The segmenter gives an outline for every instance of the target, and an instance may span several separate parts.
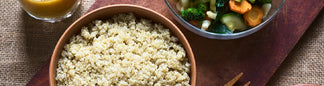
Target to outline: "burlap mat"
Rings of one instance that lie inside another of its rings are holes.
[[[0,85],[15,86],[24,85],[28,82],[47,59],[51,56],[53,48],[61,35],[70,24],[86,12],[90,6],[94,3],[94,0],[83,0],[81,5],[76,12],[72,17],[55,24],[41,22],[32,18],[23,11],[20,7],[18,0],[0,0],[0,69]],[[292,52],[287,58],[271,80],[268,84],[271,85],[290,85],[298,83],[311,83],[324,84],[324,55],[324,23],[324,15],[323,10],[316,20],[308,30]]]
[[[34,19],[24,12],[20,6],[18,0],[0,0],[0,41],[1,39],[0,46],[0,84],[1,86],[5,85],[14,86],[26,85],[28,81],[32,78],[37,71],[47,59],[49,59],[51,55],[56,43],[61,35],[71,23],[85,13],[94,2],[96,0],[82,0],[82,3],[78,9],[73,16],[61,22],[53,24],[49,23],[42,22]]]
[[[322,10],[315,20],[304,34],[303,36],[279,68],[273,76],[269,82],[268,85],[275,86],[285,86],[297,84],[302,83],[308,83],[319,84],[324,85],[324,10]]]

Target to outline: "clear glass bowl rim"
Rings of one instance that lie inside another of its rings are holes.
[[[168,1],[169,0],[164,0],[167,5],[171,11],[173,15],[174,15],[182,22],[189,26],[189,28],[190,26],[189,30],[201,36],[213,39],[219,39],[224,40],[235,39],[247,36],[261,29],[262,28],[272,20],[280,10],[284,4],[286,0],[282,0],[279,6],[271,16],[267,19],[255,27],[252,28],[241,32],[230,34],[222,34],[214,33],[202,30],[192,25],[188,22],[184,20],[181,16],[179,16],[175,10],[173,8]],[[194,28],[192,29],[190,29],[190,28]],[[178,22],[181,24],[179,21]]]

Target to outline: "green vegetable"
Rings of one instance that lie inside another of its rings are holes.
[[[216,7],[225,7],[225,5],[230,1],[228,0],[217,0],[216,5]]]
[[[255,4],[261,6],[264,4],[268,3],[272,3],[272,0],[255,0]]]
[[[217,12],[216,13],[217,15],[215,21],[219,21],[223,14],[225,14],[227,11],[227,7],[229,0],[217,0],[216,5],[217,9],[216,7]]]
[[[218,21],[219,21],[225,13],[225,12],[218,11],[217,13],[216,11],[216,18],[213,20]]]
[[[211,1],[209,0],[191,0],[189,1],[196,3],[194,2],[205,3]]]
[[[200,4],[196,7],[198,8],[189,8],[185,10],[181,11],[181,14],[182,18],[188,21],[194,20],[199,21],[204,20],[205,18],[205,13],[203,12],[207,10],[207,6],[204,4]]]
[[[217,21],[213,21],[211,25],[208,29],[208,31],[215,33],[224,34],[232,34],[233,32],[227,28],[224,24],[221,24],[221,23]]]
[[[200,21],[205,19],[205,13],[201,10],[199,10],[195,8],[188,8],[188,9],[181,11],[181,17],[186,20],[188,21],[195,20]]]
[[[247,24],[246,26],[243,20],[242,17],[242,16],[236,13],[226,13],[228,14],[224,14],[221,18],[220,21],[227,26],[227,28],[233,32],[235,30],[243,30],[247,28]]]
[[[256,0],[259,2],[264,3],[262,4],[267,3],[271,3],[273,1],[271,0]]]
[[[224,14],[228,11],[227,10],[228,5],[227,7],[229,0],[217,0],[216,6],[217,8],[216,7],[217,12],[217,16],[219,16],[215,19],[218,20],[219,20],[223,14]]]
[[[243,0],[234,0],[237,2],[241,2]]]
[[[204,4],[199,4],[198,6],[198,10],[202,11],[206,11],[207,10],[207,6]]]
[[[193,0],[195,1],[190,1],[190,6],[193,7],[200,5],[198,4],[203,4],[209,2],[211,0]]]
[[[210,0],[210,10],[214,12],[216,12],[216,0]]]
[[[255,0],[249,0],[250,3],[254,4],[255,2]]]

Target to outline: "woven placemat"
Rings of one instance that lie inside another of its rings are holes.
[[[268,85],[275,86],[287,86],[296,84],[305,83],[319,84],[324,85],[324,10],[322,10],[305,33],[297,44],[273,76],[269,82]]]
[[[48,23],[36,20],[31,17],[25,12],[23,10],[20,6],[18,0],[0,0],[0,51],[0,86],[6,85],[7,86],[15,86],[26,85],[28,81],[32,78],[37,71],[47,59],[49,59],[51,55],[56,43],[61,35],[71,23],[85,13],[94,2],[96,0],[82,0],[81,4],[77,10],[73,15],[73,16],[58,23]]]
[[[95,0],[83,0],[82,3],[74,15],[70,18],[66,19],[61,22],[52,24],[36,20],[32,18],[21,9],[18,0],[0,0],[0,69],[0,85],[13,86],[25,85],[33,76],[42,65],[51,55],[54,47],[59,38],[69,25],[78,18],[85,13]],[[312,83],[323,84],[324,76],[323,69],[324,61],[324,23],[324,15],[323,10],[318,17],[294,49],[287,58],[268,84],[269,85],[290,85],[298,83]]]

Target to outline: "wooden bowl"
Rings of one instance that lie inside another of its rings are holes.
[[[80,33],[81,27],[82,27],[90,23],[95,20],[100,19],[105,19],[109,18],[114,15],[121,13],[127,13],[131,12],[135,14],[138,17],[149,19],[155,21],[153,22],[161,23],[166,27],[168,27],[173,34],[174,35],[178,38],[180,42],[183,46],[186,52],[188,58],[191,65],[190,84],[193,86],[197,85],[196,84],[196,66],[194,56],[191,48],[187,40],[183,34],[178,28],[175,24],[173,24],[170,20],[158,13],[150,9],[143,7],[135,5],[125,4],[120,4],[116,5],[111,5],[99,8],[88,13],[81,17],[77,20],[71,25],[68,28],[63,34],[57,43],[53,52],[51,59],[49,70],[49,78],[50,86],[56,86],[56,80],[55,80],[58,61],[61,56],[61,53],[64,46],[74,34],[76,34]]]

